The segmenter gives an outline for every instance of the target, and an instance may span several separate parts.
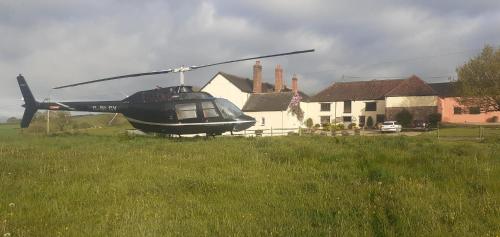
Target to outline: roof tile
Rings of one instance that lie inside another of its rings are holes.
[[[292,92],[281,92],[279,93],[259,93],[253,94],[249,97],[247,101],[243,107],[242,111],[246,112],[265,111],[285,111],[287,110],[291,100],[295,94]]]

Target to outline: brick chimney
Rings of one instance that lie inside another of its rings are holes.
[[[253,67],[253,92],[256,93],[261,93],[262,91],[262,65],[261,67],[260,61],[256,61],[255,65]]]
[[[284,86],[283,83],[283,70],[281,66],[281,65],[278,64],[275,69],[275,87],[274,91],[277,92],[281,92]]]
[[[292,78],[292,91],[296,93],[298,90],[298,79],[295,73]]]

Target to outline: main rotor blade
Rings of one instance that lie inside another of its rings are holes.
[[[314,49],[308,49],[310,50],[305,50],[283,53],[268,55],[253,57],[240,59],[221,62],[209,64],[198,66],[193,66],[186,68],[182,67],[177,69],[170,69],[166,70],[141,73],[130,74],[100,79],[89,81],[72,84],[56,87],[52,89],[60,89],[70,87],[106,81],[125,78],[151,75],[164,74],[172,72],[179,72],[192,70],[207,67],[224,64],[257,59],[274,57],[305,53],[314,52]]]
[[[173,69],[167,69],[169,70],[155,71],[151,72],[141,73],[130,74],[112,77],[99,79],[90,81],[83,82],[67,85],[56,87],[52,89],[60,89],[64,88],[77,86],[87,84],[112,80],[124,78],[135,77],[150,75],[164,74],[169,73],[173,71]]]
[[[288,55],[306,53],[313,52],[316,50],[314,49],[310,49],[308,50],[295,51],[291,52],[283,53],[269,55],[253,57],[240,59],[221,62],[209,64],[198,66],[192,66],[189,68],[193,69],[197,69],[207,67],[224,64],[237,62],[265,58],[273,57],[284,56]]]

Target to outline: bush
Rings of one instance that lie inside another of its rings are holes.
[[[334,125],[336,130],[341,130],[345,129],[345,125],[343,123],[339,123],[335,125]]]
[[[332,126],[328,123],[324,123],[326,124],[322,124],[322,127],[323,131],[329,131],[331,127]]]
[[[428,119],[429,127],[437,127],[437,125],[441,120],[442,117],[440,113],[433,113],[428,115]]]
[[[367,120],[366,125],[368,128],[372,128],[373,126],[373,122],[374,124],[373,119],[371,116],[368,116]]]
[[[15,117],[11,117],[7,119],[6,122],[7,123],[13,124],[18,123],[22,122],[21,121],[21,120]]]
[[[413,119],[413,116],[408,110],[404,109],[402,110],[396,114],[396,118],[397,122],[398,122],[404,127],[410,127],[411,124]]]
[[[488,123],[497,123],[498,121],[498,116],[494,116],[489,118],[486,120]]]
[[[312,118],[308,118],[305,122],[306,127],[310,129],[312,128],[314,124],[313,125],[313,121]]]
[[[356,127],[356,123],[351,123],[348,125],[348,129],[352,129]]]
[[[314,127],[316,129],[320,128],[320,124],[315,124]]]

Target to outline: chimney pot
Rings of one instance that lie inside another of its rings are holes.
[[[292,91],[295,93],[299,92],[298,91],[298,79],[295,73],[292,78]]]

